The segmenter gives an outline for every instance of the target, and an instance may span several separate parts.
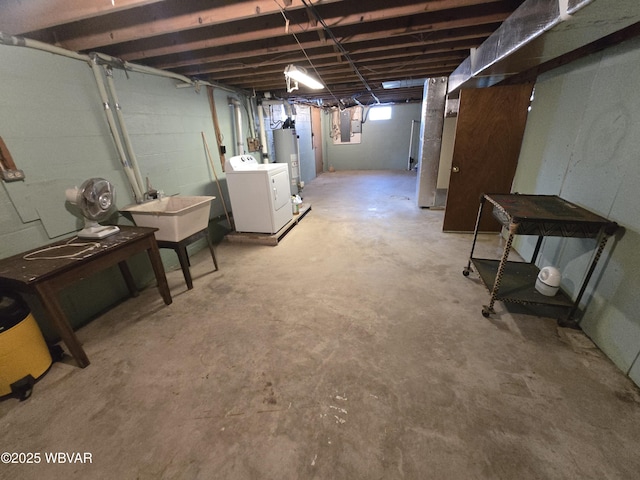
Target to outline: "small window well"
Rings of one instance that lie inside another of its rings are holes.
[[[372,107],[369,113],[369,119],[373,121],[382,120],[390,120],[392,117],[392,106],[379,106],[377,107]]]

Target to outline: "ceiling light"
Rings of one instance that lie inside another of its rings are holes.
[[[287,90],[289,93],[298,88],[298,82],[312,89],[322,89],[325,87],[319,81],[308,75],[306,69],[302,67],[300,67],[290,64],[285,68],[284,73],[287,84]],[[291,85],[291,80],[294,80],[294,86]]]

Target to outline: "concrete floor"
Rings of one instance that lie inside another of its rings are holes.
[[[206,250],[193,256],[194,290],[187,291],[180,270],[167,273],[175,302],[166,308],[154,287],[123,303],[77,332],[93,364],[81,370],[71,362],[56,363],[23,404],[11,398],[0,403],[0,451],[42,453],[40,465],[0,465],[0,478],[140,479],[635,479],[640,471],[640,396],[637,389],[582,333],[557,328],[555,320],[498,306],[492,319],[482,318],[481,307],[489,295],[476,277],[463,278],[472,235],[441,233],[443,213],[415,207],[415,175],[408,172],[328,172],[308,184],[303,195],[313,210],[275,247],[222,242],[216,249],[221,270],[215,273]],[[44,452],[89,452],[92,464],[47,464]],[[480,249],[498,259],[502,247],[498,234],[482,235]]]

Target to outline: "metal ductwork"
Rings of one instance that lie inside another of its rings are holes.
[[[545,63],[632,25],[640,22],[640,9],[639,0],[527,0],[484,42],[478,48],[471,51],[471,55],[461,63],[449,78],[448,94],[454,93],[463,88],[475,88],[492,86],[511,76],[518,74]]]

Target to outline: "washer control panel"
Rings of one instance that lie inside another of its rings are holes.
[[[225,163],[225,171],[233,171],[250,169],[254,169],[258,164],[257,160],[251,155],[239,155],[228,158]]]

